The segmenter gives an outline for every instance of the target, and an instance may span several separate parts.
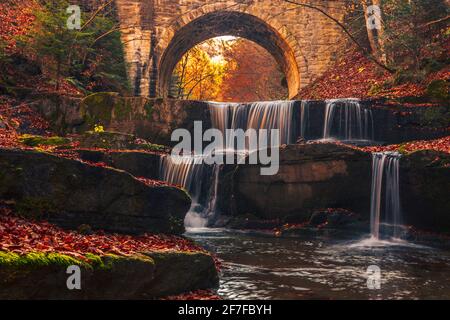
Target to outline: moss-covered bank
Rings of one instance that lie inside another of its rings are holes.
[[[10,252],[0,252],[0,299],[151,299],[201,289],[210,289],[218,286],[218,276],[213,259],[210,255],[198,252],[193,253],[174,251],[156,252],[138,254],[127,257],[113,255],[99,256],[87,254],[85,260],[78,259],[59,253],[51,253],[33,252],[22,255]],[[67,268],[74,265],[80,267],[81,283],[81,290],[68,290],[67,285],[67,280],[71,273],[67,273]]]

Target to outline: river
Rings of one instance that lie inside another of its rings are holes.
[[[324,299],[328,300],[341,299],[450,299],[450,251],[401,242],[394,243],[364,240],[339,240],[324,238],[281,238],[269,235],[220,229],[191,229],[185,235],[215,254],[222,262],[220,287],[218,293],[224,299]],[[367,268],[374,265],[380,268],[380,289],[368,289],[367,281],[368,277]]]

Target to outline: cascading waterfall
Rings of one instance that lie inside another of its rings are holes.
[[[210,175],[211,168],[204,163],[204,157],[201,155],[197,156],[182,156],[175,158],[170,155],[161,157],[160,170],[160,176],[161,180],[184,187],[189,193],[192,199],[192,205],[185,219],[185,227],[199,228],[206,227],[211,217],[215,214],[217,193],[218,189],[218,179],[220,166],[216,165],[212,166],[213,175]],[[210,187],[210,194],[206,199],[202,198],[202,192]],[[210,185],[204,185],[204,181],[210,183]],[[211,178],[209,182],[208,175]]]
[[[300,108],[301,108],[300,113],[300,127],[301,133],[300,131],[300,136],[302,139],[306,139],[307,131],[308,133],[309,121],[309,101],[305,100],[302,100]]]
[[[363,140],[373,140],[373,119],[371,110],[363,109],[358,99],[333,99],[326,102],[324,122],[323,139],[331,139],[335,138],[348,141]]]
[[[291,144],[294,142],[293,117],[294,101],[271,101],[269,102],[257,102],[249,104],[236,104],[210,103],[210,110],[212,123],[213,127],[218,129],[226,136],[226,129],[244,129],[242,130],[253,129],[257,130],[264,129],[280,129],[280,145],[287,144]],[[234,145],[227,145],[227,149],[232,149]],[[228,138],[228,142],[232,142]]]
[[[209,222],[216,212],[220,170],[220,165],[206,165],[203,160],[209,155],[185,155],[175,159],[170,156],[162,156],[160,167],[160,176],[162,180],[184,187],[190,193],[192,200],[192,206],[185,219],[186,227],[198,228],[207,227]],[[280,144],[288,144],[293,142],[293,101],[276,101],[274,102],[258,102],[250,104],[220,103],[209,103],[212,126],[221,131],[230,144],[225,146],[224,152],[247,152],[252,150],[234,150],[233,141],[226,137],[227,129],[257,129],[280,129]]]
[[[240,155],[244,155],[250,151],[250,147],[246,145],[245,150],[235,150],[234,141],[226,134],[232,134],[227,129],[235,130],[240,129],[244,130],[253,129],[257,131],[261,129],[271,130],[272,129],[280,129],[280,145],[295,143],[297,126],[294,117],[294,109],[295,101],[272,101],[268,102],[257,102],[248,104],[228,103],[209,103],[212,126],[223,133],[225,140],[224,153],[231,152]],[[207,155],[197,155],[193,156],[181,156],[182,160],[175,161],[169,156],[163,157],[161,161],[161,180],[180,185],[189,191],[193,200],[192,207],[186,218],[185,223],[187,227],[204,227],[208,225],[208,221],[214,216],[216,209],[220,165],[206,165],[203,160]],[[323,134],[324,139],[335,138],[347,140],[357,140],[370,139],[373,134],[373,121],[371,112],[361,107],[359,101],[355,99],[327,100],[325,112],[325,120]],[[309,101],[302,101],[300,108],[300,136],[305,139],[308,132],[310,116],[310,106]],[[204,187],[204,182],[209,182],[208,186]],[[390,207],[389,211],[395,209]]]
[[[383,195],[383,181],[385,181],[384,199],[385,203],[385,209],[384,213],[386,222],[392,226],[393,230],[392,234],[393,238],[400,238],[400,231],[399,227],[401,222],[400,194],[399,189],[399,162],[401,155],[396,152],[385,152],[383,153],[373,153],[372,181],[371,204],[371,236],[375,239],[380,239],[380,228],[381,214]]]

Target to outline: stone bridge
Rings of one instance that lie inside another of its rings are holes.
[[[281,0],[115,0],[121,26],[122,36],[130,81],[134,89],[135,95],[155,97],[164,97],[168,95],[171,77],[176,64],[189,49],[205,40],[219,36],[230,35],[248,39],[264,47],[278,62],[286,76],[290,98],[294,97],[298,91],[323,73],[334,60],[345,39],[342,30],[331,20],[322,13],[316,10],[287,3]],[[344,19],[345,9],[343,0],[335,0],[305,1],[301,2],[313,4],[340,21]]]

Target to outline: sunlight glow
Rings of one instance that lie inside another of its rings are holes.
[[[211,59],[212,63],[217,64],[225,64],[227,62],[225,58],[222,54],[220,54],[218,55],[212,56]]]

